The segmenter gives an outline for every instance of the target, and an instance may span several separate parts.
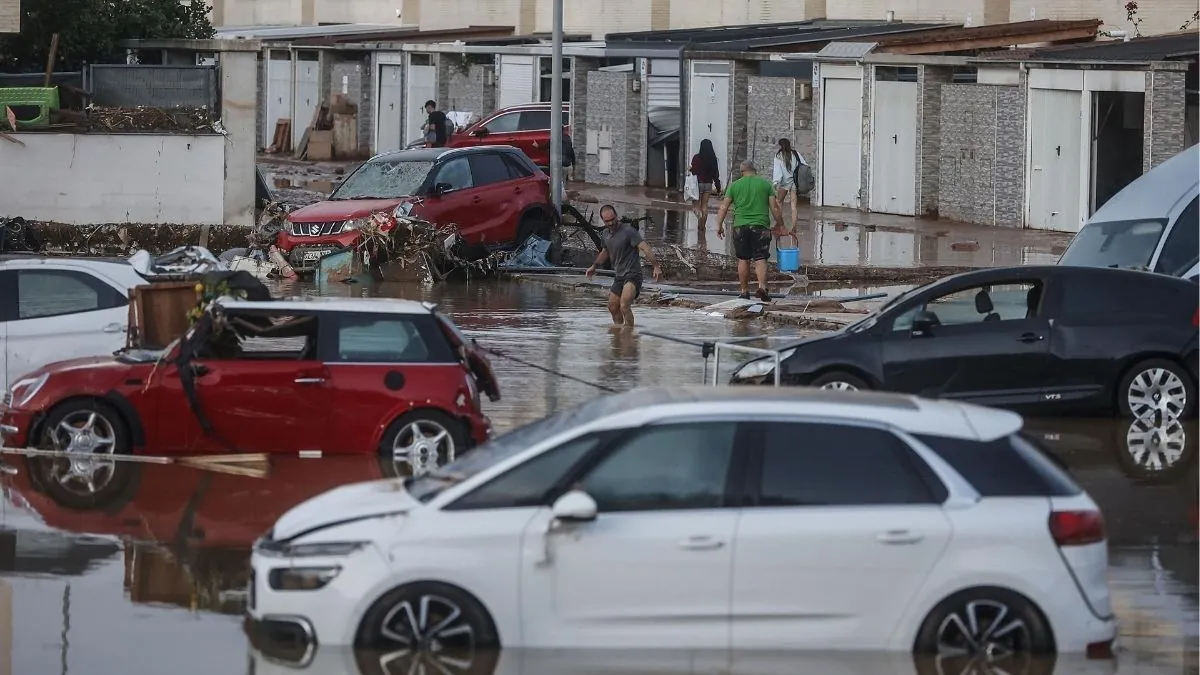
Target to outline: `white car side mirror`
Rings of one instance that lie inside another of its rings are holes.
[[[555,519],[565,522],[583,522],[595,520],[597,516],[598,508],[594,499],[585,492],[578,490],[573,490],[561,496],[552,506],[552,514]]]

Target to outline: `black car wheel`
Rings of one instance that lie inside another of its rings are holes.
[[[403,477],[411,475],[421,475],[453,461],[459,453],[466,450],[468,443],[466,430],[462,424],[444,413],[434,410],[416,410],[405,414],[394,421],[385,432],[378,448],[380,466],[384,475],[391,477]]]
[[[1193,416],[1196,409],[1196,387],[1190,376],[1182,366],[1164,359],[1151,359],[1136,364],[1125,374],[1117,388],[1117,403],[1122,415],[1139,419],[1185,419]]]
[[[815,378],[810,384],[810,386],[827,390],[849,391],[870,390],[870,385],[858,377],[849,373],[842,371],[831,371],[822,374]]]
[[[935,607],[923,622],[914,645],[915,652],[928,658],[936,664],[935,672],[977,672],[989,672],[994,668],[1007,672],[1026,672],[1036,656],[1055,653],[1054,641],[1046,621],[1032,603],[1018,594],[999,588],[978,588],[955,593]]]
[[[396,588],[377,601],[365,614],[356,636],[356,658],[361,673],[375,675],[405,674],[423,672],[451,675],[491,675],[498,658],[499,640],[493,621],[484,607],[470,594],[455,587],[435,582],[419,582]]]
[[[27,460],[27,468],[56,503],[69,508],[88,510],[108,506],[124,493],[135,472],[132,464],[110,459],[115,455],[128,455],[131,451],[130,435],[126,422],[114,408],[98,399],[77,399],[58,405],[49,412],[41,433],[39,448],[69,453],[71,457],[32,457]]]

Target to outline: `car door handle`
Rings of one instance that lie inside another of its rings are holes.
[[[695,536],[683,540],[679,542],[680,548],[687,550],[716,550],[724,547],[724,542],[707,536]]]
[[[122,332],[126,331],[126,327],[124,324],[116,323],[112,323],[103,327],[102,332],[107,333],[115,333]]]
[[[890,530],[877,535],[877,539],[880,543],[894,545],[914,544],[923,540],[923,535],[913,533],[907,530]]]
[[[519,194],[522,192],[522,188],[518,186],[516,187],[514,187],[514,192],[518,194]]]
[[[1033,333],[1026,333],[1017,338],[1018,341],[1024,343],[1031,343],[1041,341],[1045,338],[1042,335]]]
[[[473,204],[474,203],[480,203],[481,199],[482,198],[478,196],[474,196],[472,199]]]
[[[319,384],[325,382],[325,378],[315,377],[304,377],[300,378],[296,378],[293,383],[300,384]]]

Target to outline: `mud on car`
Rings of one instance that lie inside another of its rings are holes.
[[[234,453],[269,453],[376,454],[386,475],[421,473],[447,461],[491,436],[491,425],[481,408],[481,393],[496,401],[500,395],[490,363],[446,316],[429,304],[402,300],[318,298],[254,301],[221,298],[176,342],[162,351],[122,350],[111,356],[54,362],[20,378],[7,393],[0,412],[3,445],[80,453],[81,460],[39,458],[30,462],[53,462],[37,472],[65,490],[90,495],[102,483],[105,490],[122,488],[108,480],[116,463],[93,457],[126,454],[187,455]]]

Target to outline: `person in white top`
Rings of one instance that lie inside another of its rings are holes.
[[[808,165],[804,158],[796,151],[792,147],[789,139],[781,138],[778,142],[778,149],[774,157],[772,181],[780,204],[785,203],[790,195],[791,228],[795,229],[798,215],[798,197],[795,193],[794,172],[797,164]]]

